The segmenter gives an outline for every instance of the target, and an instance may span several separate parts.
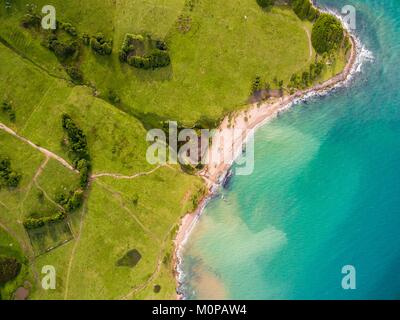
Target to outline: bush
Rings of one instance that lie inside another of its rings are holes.
[[[90,37],[87,33],[83,33],[81,37],[82,38],[82,42],[87,46],[90,45]]]
[[[103,34],[102,33],[98,33],[98,34],[92,37],[90,41],[91,48],[97,53],[101,55],[110,55],[112,52],[112,40],[107,40]]]
[[[253,94],[260,90],[261,90],[261,78],[260,76],[256,76],[252,82],[251,89],[251,94]]]
[[[21,268],[21,263],[18,262],[15,258],[7,257],[0,257],[0,285],[3,285],[11,280],[12,280],[17,277],[20,272]]]
[[[23,18],[21,23],[24,28],[39,28],[41,25],[41,18],[39,15],[32,13],[27,13],[29,14],[25,14]]]
[[[80,186],[84,189],[87,185],[89,181],[89,177],[91,168],[90,162],[85,159],[82,159],[78,161],[77,168],[80,173]]]
[[[335,17],[329,14],[321,14],[315,23],[312,30],[312,43],[317,53],[322,54],[338,48],[343,39],[344,35],[344,30],[342,25],[340,21]]]
[[[16,114],[11,104],[12,103],[6,102],[8,101],[3,101],[1,107],[1,111],[6,114],[8,115],[9,119],[11,122],[15,122],[16,118]]]
[[[117,94],[114,90],[110,89],[108,92],[108,99],[111,103],[115,104],[119,104],[121,101],[121,100]]]
[[[77,51],[78,53],[79,47],[79,46],[78,42],[74,41],[70,43],[66,43],[59,41],[56,35],[52,33],[47,38],[44,42],[43,44],[52,51],[54,52],[57,57],[58,58],[63,61],[70,57],[74,56]]]
[[[83,82],[83,75],[79,68],[78,68],[74,66],[68,66],[70,67],[66,67],[65,69],[67,73],[75,84],[82,84]]]
[[[168,48],[166,43],[161,40],[152,40],[150,36],[145,37],[141,35],[126,34],[123,44],[119,53],[119,58],[121,62],[126,62],[130,65],[136,68],[145,69],[154,69],[164,67],[169,65],[171,61],[169,55],[167,51]],[[144,50],[145,47],[149,47],[151,49],[145,54],[137,54],[140,49]],[[147,46],[145,43],[145,41],[148,41]]]
[[[72,36],[75,37],[78,35],[76,28],[69,23],[58,22],[58,24],[59,28],[63,30]]]
[[[9,189],[15,188],[18,186],[21,179],[21,175],[11,169],[11,163],[9,159],[7,158],[4,158],[0,159],[0,189],[3,187],[11,188]]]
[[[256,0],[259,6],[263,8],[266,8],[270,6],[274,5],[275,0]]]
[[[310,1],[311,0],[292,0],[291,4],[294,11],[299,18],[303,20],[308,19],[309,21],[313,21],[319,16],[320,12],[314,7]]]

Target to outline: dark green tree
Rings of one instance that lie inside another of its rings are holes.
[[[335,17],[329,14],[321,14],[315,23],[312,30],[312,43],[317,53],[322,54],[334,50],[338,49],[344,37],[344,30],[342,25],[340,21]]]
[[[270,6],[274,5],[275,1],[276,0],[256,0],[259,6],[263,8],[266,8]]]

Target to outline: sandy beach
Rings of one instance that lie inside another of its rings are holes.
[[[323,94],[346,82],[356,70],[356,64],[359,48],[354,37],[350,33],[350,38],[352,45],[351,52],[345,67],[341,73],[326,81],[311,88],[304,90],[300,90],[291,95],[280,98],[272,98],[265,102],[254,104],[243,110],[235,112],[224,118],[217,130],[218,134],[228,129],[241,129],[244,135],[240,137],[232,138],[233,144],[228,147],[232,149],[231,155],[236,153],[232,150],[239,150],[248,137],[251,132],[277,116],[296,102],[315,95]],[[228,161],[207,165],[203,171],[198,174],[203,177],[208,189],[208,194],[201,201],[196,211],[187,215],[182,218],[178,232],[175,239],[175,255],[174,260],[177,283],[177,299],[183,298],[179,291],[179,287],[181,284],[180,275],[181,277],[180,265],[181,261],[180,252],[199,218],[203,209],[207,202],[216,191],[225,178],[231,166],[235,159],[236,154]],[[221,145],[212,144],[209,152],[216,152],[215,148],[221,150]]]

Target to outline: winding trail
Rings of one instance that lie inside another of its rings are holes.
[[[143,172],[132,175],[131,176],[123,175],[115,173],[105,173],[93,174],[91,177],[92,180],[103,177],[111,177],[117,179],[124,179],[129,180],[137,178],[143,176],[149,175],[161,168],[164,165],[158,165],[158,166],[151,170],[147,172]]]
[[[12,135],[27,144],[36,149],[47,157],[51,158],[57,161],[70,170],[75,172],[78,173],[78,171],[71,166],[66,160],[52,152],[44,148],[37,145],[31,141],[26,138],[21,136],[13,130],[2,123],[0,123],[0,129]]]
[[[306,33],[308,38],[309,50],[309,58],[307,63],[310,63],[312,58],[313,52],[313,47],[311,37],[310,31],[305,27],[302,28],[304,29]]]

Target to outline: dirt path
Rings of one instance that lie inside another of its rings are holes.
[[[313,55],[313,47],[311,37],[310,31],[305,27],[303,27],[306,33],[308,38],[309,50],[309,58],[307,63],[310,63]]]
[[[0,123],[0,129],[12,135],[22,141],[28,144],[46,156],[46,157],[51,158],[57,161],[70,170],[74,171],[74,172],[78,173],[78,171],[71,166],[66,160],[52,152],[44,148],[37,145],[31,141],[26,138],[21,136],[10,128],[5,125],[2,123]]]
[[[124,179],[129,180],[137,178],[143,176],[149,175],[156,171],[162,167],[164,166],[160,165],[147,172],[143,172],[132,175],[131,176],[123,175],[115,173],[105,173],[93,174],[91,177],[93,180],[98,178],[105,177],[111,177],[117,179]]]
[[[23,215],[24,210],[24,204],[29,195],[30,192],[32,188],[33,184],[35,184],[36,179],[38,178],[43,171],[49,160],[49,157],[46,156],[45,160],[41,163],[37,170],[32,179],[26,188],[25,194],[23,198],[20,202],[18,208],[20,212],[19,216],[20,220]]]

